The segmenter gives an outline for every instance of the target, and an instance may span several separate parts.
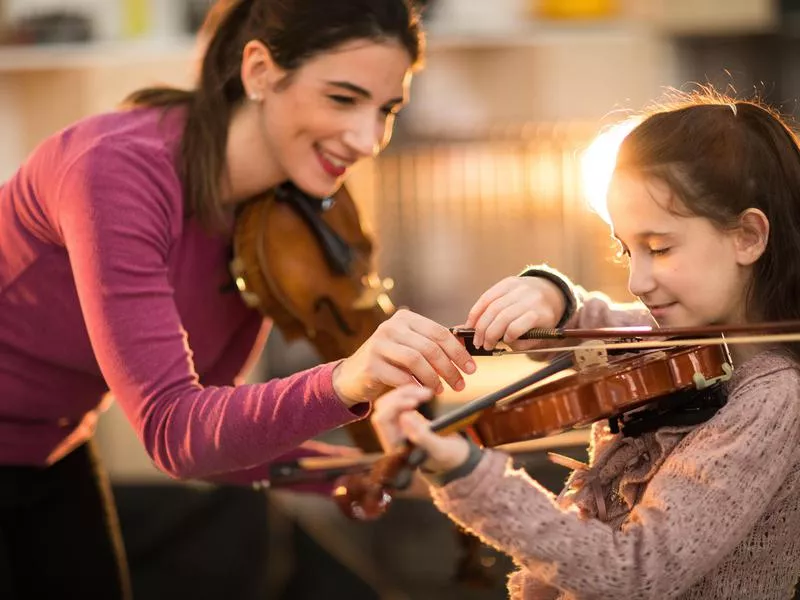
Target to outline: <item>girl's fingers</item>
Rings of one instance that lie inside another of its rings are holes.
[[[395,421],[402,412],[415,409],[421,404],[429,400],[433,397],[433,391],[429,388],[414,384],[408,384],[397,388],[380,397],[375,403],[372,416],[372,421],[387,422]]]
[[[476,328],[476,324],[487,308],[492,302],[506,294],[512,283],[513,278],[505,278],[493,286],[488,290],[482,294],[470,310],[465,325],[468,328]]]

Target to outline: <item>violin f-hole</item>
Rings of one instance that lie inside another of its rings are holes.
[[[316,300],[314,304],[314,311],[318,313],[326,308],[334,320],[338,328],[345,334],[349,336],[354,336],[356,333],[347,323],[331,299],[327,297],[323,297]]]

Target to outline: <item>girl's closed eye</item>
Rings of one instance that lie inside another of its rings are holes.
[[[336,103],[343,106],[350,106],[356,104],[356,98],[352,96],[333,94],[327,96]]]
[[[651,255],[656,256],[663,255],[667,254],[670,250],[672,248],[668,247],[654,248],[650,247],[652,248],[648,248],[648,251]]]
[[[630,251],[628,247],[624,243],[619,240],[615,240],[616,245],[615,258],[618,261],[622,262],[626,261],[630,259]]]

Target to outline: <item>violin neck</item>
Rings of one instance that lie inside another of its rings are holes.
[[[574,353],[568,352],[559,355],[544,367],[531,374],[496,391],[476,399],[451,412],[436,419],[431,424],[431,429],[436,432],[445,432],[463,429],[467,425],[483,411],[504,399],[551,376],[574,366]]]

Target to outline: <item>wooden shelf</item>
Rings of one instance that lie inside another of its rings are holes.
[[[607,41],[614,42],[652,34],[650,29],[634,22],[618,20],[606,21],[581,21],[557,23],[523,22],[512,28],[496,31],[476,29],[469,30],[432,25],[427,31],[428,47],[431,51],[442,50],[497,49],[510,49],[516,47],[523,47],[569,45]]]
[[[190,37],[172,39],[122,42],[99,42],[35,45],[22,45],[0,46],[0,73],[64,70],[76,70],[99,67],[177,60],[191,60],[194,55],[195,40]]]
[[[165,60],[190,60],[194,57],[195,39],[187,36],[172,39],[131,41],[111,41],[39,45],[22,45],[0,46],[0,74],[5,73],[62,70],[75,70],[135,63],[140,64]],[[615,21],[602,23],[538,24],[522,24],[511,31],[494,31],[464,30],[433,27],[428,30],[428,48],[431,53],[441,50],[459,50],[524,47],[595,42],[603,40],[616,41],[642,34],[644,29]]]

